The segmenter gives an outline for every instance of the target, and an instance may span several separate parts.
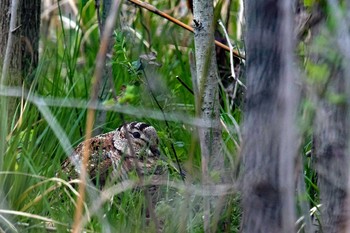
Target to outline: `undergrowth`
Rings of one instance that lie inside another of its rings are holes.
[[[13,117],[11,132],[5,140],[7,148],[0,176],[1,192],[1,209],[14,211],[0,213],[0,226],[7,232],[40,232],[52,230],[65,233],[73,224],[77,193],[77,184],[68,183],[63,177],[57,176],[63,162],[69,155],[67,151],[84,140],[86,123],[87,102],[89,101],[96,56],[99,46],[99,36],[93,0],[88,2],[84,6],[79,5],[80,12],[76,17],[74,29],[63,23],[62,17],[67,17],[61,8],[57,13],[58,19],[53,19],[58,27],[49,27],[49,35],[42,35],[40,60],[33,83],[25,93],[17,110],[17,117]],[[179,162],[186,175],[186,183],[199,184],[201,179],[199,143],[196,134],[196,127],[190,123],[190,117],[195,117],[194,95],[179,81],[178,76],[188,87],[192,86],[188,53],[193,50],[192,35],[150,13],[124,4],[129,11],[126,19],[122,20],[113,36],[115,51],[107,65],[112,68],[113,85],[106,90],[107,94],[101,105],[107,113],[106,121],[101,125],[95,125],[104,132],[113,131],[125,121],[144,121],[156,127],[161,142],[160,146],[163,159],[167,161],[170,172],[169,181],[176,181],[179,187],[161,186],[165,198],[156,205],[156,212],[163,223],[165,232],[203,232],[203,213],[202,196],[189,193],[186,189],[179,173]],[[155,232],[155,226],[146,212],[146,204],[142,190],[118,189],[93,212],[91,208],[100,197],[101,191],[88,187],[88,197],[85,204],[86,221],[84,232]],[[238,105],[233,112],[223,97],[222,119],[227,127],[224,131],[224,151],[228,171],[236,169],[240,161],[237,155],[240,145],[239,125],[241,121],[242,109]],[[212,223],[219,232],[238,232],[241,215],[238,193],[224,196],[222,209],[218,218]],[[171,9],[175,7],[172,2],[159,2],[155,5],[160,9]],[[142,60],[142,55],[156,53],[154,60]],[[307,172],[308,188],[312,189],[312,174]],[[191,25],[191,17],[183,15],[182,20]],[[141,37],[139,38],[129,30],[125,30],[125,26],[132,28]],[[115,105],[125,113],[109,108]],[[43,99],[41,103],[33,101],[33,97]],[[229,32],[235,29],[233,22],[229,27]],[[237,6],[233,3],[231,12],[235,12]],[[144,46],[146,40],[152,47]],[[69,143],[65,144],[63,138],[67,138]],[[38,108],[40,104],[44,106],[44,110]],[[235,174],[230,174],[231,178],[235,180]]]

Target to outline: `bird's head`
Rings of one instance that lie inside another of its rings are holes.
[[[159,157],[160,153],[158,148],[159,144],[159,139],[156,131],[154,127],[148,124],[141,122],[132,122],[123,125],[118,128],[115,133],[114,138],[115,147],[122,152],[122,154],[130,156],[135,156],[142,161],[145,157]]]

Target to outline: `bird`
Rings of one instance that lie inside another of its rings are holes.
[[[159,140],[156,129],[152,126],[143,122],[132,122],[123,124],[115,130],[107,133],[96,136],[86,141],[80,143],[74,150],[70,157],[65,160],[60,167],[62,171],[70,180],[78,178],[81,170],[83,154],[88,150],[89,157],[86,167],[87,174],[92,182],[101,189],[109,182],[113,182],[122,181],[128,179],[130,174],[133,173],[142,177],[147,176],[164,174],[165,169],[161,162],[159,147]]]

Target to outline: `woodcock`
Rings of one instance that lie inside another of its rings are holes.
[[[87,150],[86,145],[89,145],[89,158],[87,166],[87,172],[92,182],[101,188],[107,183],[111,181],[115,182],[127,179],[131,172],[140,176],[156,175],[160,175],[164,173],[164,166],[160,165],[159,139],[156,131],[154,127],[142,122],[133,122],[122,125],[115,130],[108,133],[99,135],[90,139],[88,143],[84,142],[80,143],[75,149],[71,157],[65,160],[62,165],[62,170],[71,180],[79,177],[82,161],[84,151]]]

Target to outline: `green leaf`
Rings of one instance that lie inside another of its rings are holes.
[[[306,65],[306,71],[308,75],[309,80],[312,82],[321,83],[323,83],[328,80],[326,79],[329,77],[330,73],[329,67],[325,64],[315,64],[310,61],[308,61]]]
[[[304,6],[307,7],[312,7],[314,5],[315,1],[316,0],[304,0]]]
[[[223,1],[221,0],[219,0],[215,6],[214,9],[214,22],[217,22],[220,18],[221,20],[221,11],[223,3]]]
[[[327,99],[328,99],[330,103],[337,105],[345,104],[346,103],[346,99],[347,99],[345,94],[333,93],[327,93]]]
[[[82,0],[82,7],[83,7],[87,4],[88,0]]]

